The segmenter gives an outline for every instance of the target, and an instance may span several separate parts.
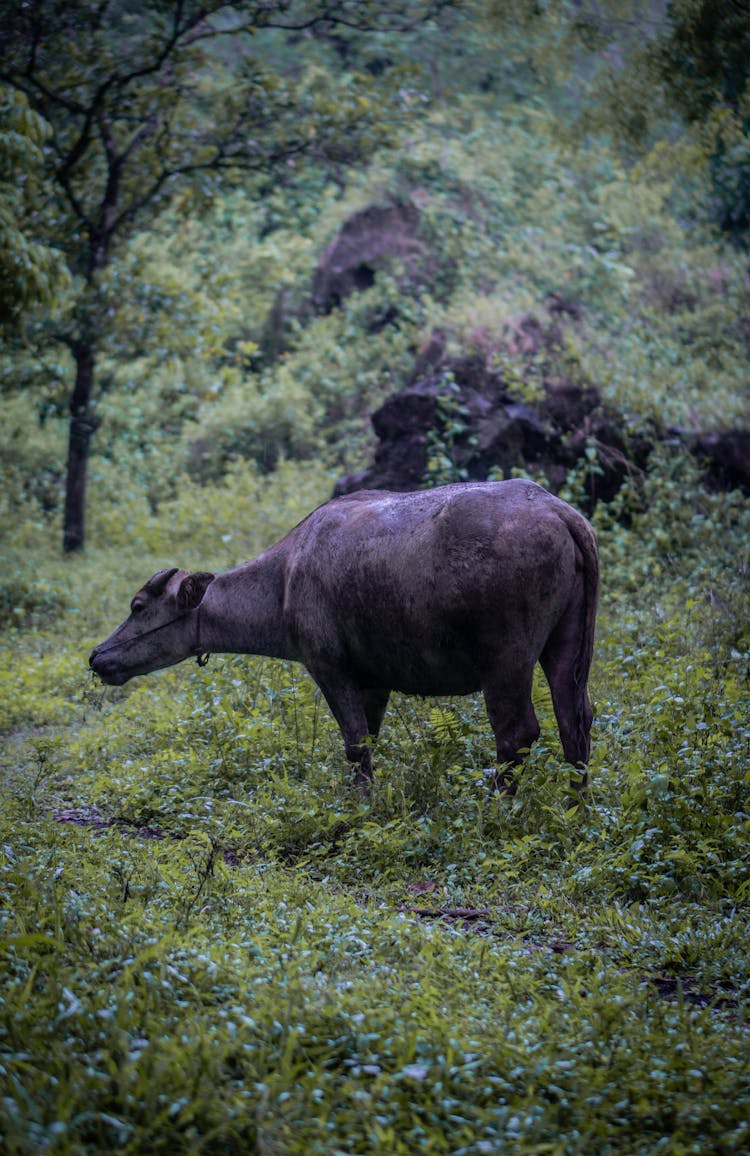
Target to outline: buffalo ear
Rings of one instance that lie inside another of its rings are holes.
[[[182,581],[176,595],[178,608],[182,610],[188,610],[197,607],[200,603],[208,586],[214,578],[214,574],[206,572],[195,572],[187,575]]]

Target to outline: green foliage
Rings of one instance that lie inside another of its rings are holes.
[[[40,305],[52,306],[70,286],[61,254],[34,234],[29,218],[40,198],[44,160],[43,146],[50,129],[43,118],[33,111],[25,95],[0,85],[0,250],[0,325],[6,333],[17,326],[24,313]]]
[[[72,353],[76,372],[68,386],[71,448],[66,469],[63,548],[68,553],[84,546],[88,457],[91,437],[102,419],[95,409],[102,390],[100,356],[117,332],[114,295],[125,290],[124,305],[131,322],[142,322],[150,304],[180,299],[179,318],[185,303],[186,278],[162,278],[162,292],[145,282],[133,285],[120,259],[137,230],[174,206],[207,205],[220,189],[243,178],[259,200],[264,180],[282,176],[301,161],[333,173],[395,143],[398,120],[409,111],[404,89],[411,70],[394,66],[387,85],[371,73],[325,68],[300,36],[290,48],[294,33],[339,25],[358,32],[386,30],[401,35],[426,22],[439,6],[432,3],[366,5],[286,3],[239,4],[229,11],[221,0],[206,4],[144,0],[131,12],[94,8],[85,0],[69,4],[11,8],[0,50],[0,78],[7,87],[9,173],[0,175],[10,190],[0,190],[0,259],[9,272],[9,296],[0,302],[0,325],[34,303],[50,304],[54,296],[55,246],[64,254],[70,276],[64,283],[74,297],[63,321],[51,327],[44,318],[28,332],[40,356],[61,341]],[[29,225],[44,244],[29,241],[14,219],[24,200],[11,185],[16,175],[36,191]],[[234,347],[241,355],[253,345],[243,338]],[[43,153],[39,147],[46,127],[50,140]]]
[[[748,134],[750,130],[750,14],[745,4],[729,3],[717,4],[709,0],[674,0],[660,9],[647,2],[569,5],[566,0],[549,6],[564,43],[575,52],[582,38],[599,50],[599,60],[589,71],[594,94],[605,97],[600,106],[583,110],[585,122],[604,124],[637,151],[660,136],[665,114],[674,110],[690,125],[701,126],[695,139],[700,140],[704,161],[709,163],[712,182],[711,211],[720,228],[737,241],[746,242],[750,220],[750,195],[748,171]]]
[[[750,504],[742,492],[708,492],[695,462],[669,447],[594,515],[602,557],[602,592],[592,684],[596,713],[587,804],[572,791],[544,677],[533,688],[542,736],[523,764],[515,797],[494,794],[492,738],[480,697],[426,702],[393,695],[376,751],[371,801],[355,793],[337,729],[315,685],[298,665],[215,655],[203,671],[192,662],[106,691],[86,671],[87,654],[122,618],[135,588],[164,565],[219,570],[261,551],[329,495],[340,472],[363,467],[371,447],[369,412],[408,377],[421,338],[439,325],[453,354],[468,348],[486,354],[514,390],[533,401],[547,375],[596,384],[629,435],[656,420],[690,430],[746,420],[747,263],[713,235],[710,125],[680,135],[653,106],[637,163],[626,163],[609,134],[573,141],[569,121],[614,34],[604,11],[560,2],[534,6],[514,4],[451,7],[408,45],[433,73],[405,79],[406,42],[383,30],[366,44],[344,25],[313,24],[292,62],[285,33],[268,29],[266,59],[242,81],[262,112],[304,93],[303,125],[319,114],[337,136],[357,113],[358,72],[395,83],[388,111],[409,147],[369,153],[382,139],[368,113],[341,150],[283,167],[272,189],[252,177],[208,201],[200,183],[181,190],[148,231],[132,235],[96,280],[108,321],[99,350],[100,417],[90,462],[92,547],[62,563],[50,538],[61,511],[65,407],[73,358],[35,344],[2,351],[0,661],[0,1143],[9,1153],[55,1152],[522,1153],[740,1152],[750,1147],[750,1067],[747,1044],[750,781]],[[354,210],[397,196],[420,208],[421,273],[395,266],[325,317],[309,306],[316,259]],[[551,325],[550,293],[571,309],[554,317],[560,336],[529,360],[505,341],[525,313]],[[434,481],[451,477],[466,415],[446,400],[443,433],[430,447]],[[185,73],[183,95],[207,113],[233,62],[212,42],[214,70]],[[142,36],[120,7],[101,44],[105,69],[110,35]],[[594,449],[563,490],[579,502]],[[336,6],[336,13],[369,20],[377,5]],[[735,121],[721,120],[727,143],[742,148]],[[346,169],[366,149],[368,165]]]
[[[204,672],[191,663],[103,694],[85,676],[85,654],[120,615],[134,586],[180,538],[197,564],[219,564],[259,549],[327,493],[331,481],[310,466],[284,465],[281,478],[235,470],[223,487],[188,485],[155,517],[132,510],[131,537],[111,525],[111,545],[68,565],[64,615],[18,631],[3,666],[5,714],[0,932],[4,979],[0,1035],[3,1143],[7,1149],[191,1151],[209,1144],[237,1152],[272,1147],[291,1152],[367,1151],[539,1151],[549,1147],[618,1152],[746,1147],[750,1086],[743,1012],[750,980],[744,908],[750,889],[747,830],[750,821],[747,574],[750,513],[745,497],[702,491],[690,462],[667,456],[640,490],[597,512],[604,580],[593,688],[597,705],[590,799],[584,810],[571,798],[544,682],[534,690],[543,736],[523,768],[515,798],[492,795],[490,735],[480,700],[426,703],[395,696],[376,753],[376,790],[369,806],[354,794],[335,726],[310,679],[297,667],[261,659],[215,657]],[[40,591],[59,564],[37,553]],[[233,539],[222,541],[231,514]]]
[[[437,399],[436,410],[439,425],[427,435],[427,454],[426,477],[428,484],[433,486],[467,479],[467,471],[455,464],[457,443],[466,442],[469,416],[457,396],[459,391],[454,381],[448,379],[445,383],[446,392]]]
[[[667,31],[658,46],[663,76],[670,89],[673,100],[683,108],[690,119],[697,120],[707,116],[719,101],[734,109],[739,109],[748,94],[747,88],[750,77],[750,17],[745,6],[737,4],[714,5],[705,0],[675,0],[669,7],[669,21]]]
[[[711,161],[711,166],[716,204],[715,212],[720,226],[729,235],[745,240],[750,234],[750,97],[748,97],[748,115],[744,131],[739,131],[739,126],[735,124],[731,133],[722,133],[717,142],[717,146]]]

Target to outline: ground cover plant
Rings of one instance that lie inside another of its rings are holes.
[[[666,462],[650,483],[649,508],[626,529],[603,510],[600,530],[606,579],[593,688],[597,704],[591,797],[585,810],[572,805],[544,685],[536,688],[543,733],[514,800],[497,797],[488,788],[489,737],[481,703],[395,701],[379,748],[375,792],[370,806],[353,794],[335,728],[309,679],[297,668],[259,659],[218,658],[203,672],[191,664],[104,694],[84,673],[86,650],[146,571],[156,567],[194,515],[194,492],[174,501],[157,539],[153,525],[131,526],[134,542],[68,568],[57,618],[30,606],[4,657],[3,903],[2,1130],[7,1150],[448,1151],[739,1151],[746,1145],[750,1078],[747,1033],[748,652],[746,591],[735,542],[749,539],[747,500],[702,492],[684,462]],[[240,476],[210,494],[214,511],[246,512],[260,546],[282,516],[269,483]],[[296,486],[300,514],[331,480],[318,470],[293,468],[282,479]]]
[[[750,854],[750,499],[739,490],[714,491],[675,437],[592,518],[601,542],[602,588],[594,666],[591,784],[585,807],[571,793],[544,678],[533,692],[543,730],[511,799],[490,790],[491,735],[480,699],[416,700],[394,695],[378,745],[372,800],[354,792],[336,728],[310,679],[294,664],[219,655],[106,690],[86,672],[88,651],[114,628],[143,579],[162,566],[221,569],[259,552],[330,494],[337,477],[365,465],[373,443],[367,415],[408,376],[421,340],[439,326],[453,350],[499,349],[505,328],[555,294],[576,305],[551,368],[495,354],[509,381],[533,399],[536,378],[553,370],[596,385],[632,431],[657,418],[669,427],[711,429],[747,420],[747,252],[717,228],[711,128],[661,116],[628,152],[582,97],[589,41],[579,41],[576,77],[541,77],[547,25],[531,49],[467,7],[428,29],[416,57],[447,34],[451,48],[424,80],[401,92],[408,142],[350,166],[312,162],[265,191],[239,181],[214,199],[171,203],[148,233],[136,234],[112,267],[110,342],[101,352],[100,426],[91,441],[86,552],[61,557],[68,356],[12,335],[3,347],[0,638],[0,1147],[10,1153],[148,1152],[371,1153],[728,1153],[750,1148],[750,1037],[748,1033]],[[396,263],[340,308],[318,315],[308,305],[317,257],[354,210],[401,197],[418,203],[429,266],[420,284]],[[383,35],[368,48],[319,40],[320,68],[355,62],[375,74],[400,44]],[[595,454],[568,477],[563,496],[580,503]],[[582,106],[594,116],[583,137],[572,123]],[[438,466],[450,478],[449,446]]]

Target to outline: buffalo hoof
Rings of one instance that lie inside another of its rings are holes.
[[[494,768],[489,772],[492,776],[494,789],[501,795],[511,797],[515,795],[517,791],[517,781],[508,765]]]

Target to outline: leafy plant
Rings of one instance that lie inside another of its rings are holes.
[[[495,793],[492,737],[481,696],[425,701],[393,694],[376,750],[374,793],[367,803],[353,790],[336,727],[313,682],[298,665],[220,654],[108,690],[87,673],[90,648],[109,634],[148,575],[166,566],[219,570],[259,553],[330,495],[341,472],[362,467],[373,446],[368,414],[409,376],[421,338],[440,325],[451,353],[478,349],[532,402],[550,373],[593,384],[621,419],[624,439],[658,421],[685,432],[745,421],[747,289],[743,257],[715,234],[706,142],[665,119],[655,98],[639,148],[624,155],[613,123],[601,135],[600,52],[618,34],[605,9],[559,3],[523,22],[528,5],[500,6],[515,19],[508,32],[497,7],[450,6],[408,43],[430,76],[404,71],[404,41],[384,30],[365,41],[346,27],[317,20],[295,34],[262,29],[266,70],[292,87],[266,92],[271,110],[293,90],[307,101],[300,123],[342,129],[334,98],[353,69],[389,85],[409,147],[353,157],[364,137],[323,155],[207,196],[200,185],[185,186],[99,275],[109,333],[97,360],[101,425],[92,444],[88,551],[60,559],[51,536],[62,515],[69,357],[12,342],[3,348],[0,671],[0,1146],[10,1153],[54,1152],[523,1153],[741,1152],[749,1148],[750,1078],[747,1043],[750,766],[750,505],[743,491],[711,491],[677,435],[593,517],[600,543],[602,587],[591,689],[596,709],[586,805],[572,792],[543,675],[533,685],[541,736],[520,767],[515,797]],[[419,207],[430,256],[418,285],[395,266],[326,316],[309,306],[316,259],[354,210],[398,194]],[[504,348],[509,325],[528,312],[555,319],[560,341],[534,361]],[[434,481],[451,475],[464,417],[448,402],[433,453]],[[233,65],[211,42],[207,93],[202,64],[186,83],[203,117]],[[594,444],[563,492],[576,503],[597,460]],[[571,133],[574,111],[590,112],[588,140]],[[277,304],[279,344],[263,336]],[[340,113],[357,113],[352,86]]]

